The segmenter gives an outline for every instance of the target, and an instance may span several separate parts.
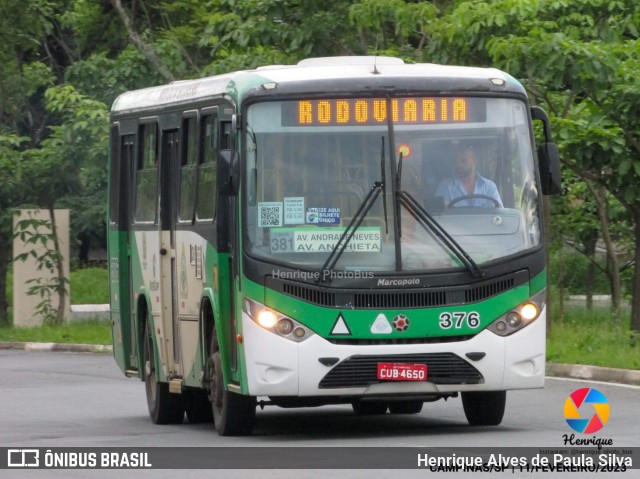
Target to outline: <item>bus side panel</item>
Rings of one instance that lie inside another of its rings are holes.
[[[201,387],[203,375],[207,359],[208,345],[207,332],[211,326],[203,322],[204,318],[200,314],[203,301],[209,301],[214,312],[218,311],[215,305],[217,301],[213,292],[217,272],[218,256],[216,252],[200,234],[187,230],[178,230],[176,234],[177,276],[177,315],[179,326],[180,355],[184,384],[191,387]]]

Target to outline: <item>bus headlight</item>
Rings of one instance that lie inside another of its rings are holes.
[[[296,342],[301,342],[316,334],[305,326],[290,318],[251,299],[245,298],[243,310],[250,316],[252,320],[264,329],[273,332],[273,333]]]
[[[262,310],[257,317],[257,321],[259,325],[266,329],[271,329],[276,325],[277,321],[277,316],[272,311],[268,310]]]
[[[506,313],[493,322],[487,329],[500,336],[508,336],[525,327],[537,319],[544,306],[546,298],[546,290],[537,294],[524,303]]]
[[[539,314],[539,310],[537,305],[533,303],[527,303],[522,306],[520,314],[524,320],[530,321],[536,318]]]

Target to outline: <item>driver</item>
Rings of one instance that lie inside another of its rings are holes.
[[[456,149],[455,156],[455,166],[456,176],[442,180],[438,185],[436,189],[435,196],[441,196],[444,200],[445,206],[448,206],[454,199],[471,195],[481,195],[489,197],[497,201],[495,203],[487,198],[469,198],[455,203],[455,205],[477,207],[495,207],[497,202],[498,207],[502,208],[503,206],[501,199],[496,186],[494,182],[481,176],[476,170],[477,160],[476,156],[471,146],[460,146]]]

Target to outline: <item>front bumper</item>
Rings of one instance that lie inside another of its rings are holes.
[[[243,343],[249,394],[255,396],[292,396],[296,397],[319,396],[396,396],[437,395],[463,391],[487,391],[538,388],[544,385],[546,326],[546,307],[532,324],[509,336],[501,337],[487,330],[482,331],[469,340],[457,342],[397,345],[354,345],[334,344],[317,335],[299,343],[283,338],[258,326],[245,312],[242,316]],[[371,376],[371,368],[375,366],[378,357],[381,362],[424,362],[432,372],[425,382],[406,382],[400,381],[380,382]],[[339,374],[334,368],[347,368],[352,366],[352,381],[349,370],[337,381],[326,380]],[[485,353],[483,358],[475,361],[468,358],[466,353]],[[327,357],[336,362],[329,366],[325,365]],[[359,361],[367,364],[363,368],[352,363]],[[459,366],[470,374],[456,372]],[[475,369],[480,377],[470,375]]]

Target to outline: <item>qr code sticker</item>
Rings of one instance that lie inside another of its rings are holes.
[[[281,202],[264,202],[258,204],[258,223],[259,227],[278,227],[282,226],[283,216],[283,206]]]

